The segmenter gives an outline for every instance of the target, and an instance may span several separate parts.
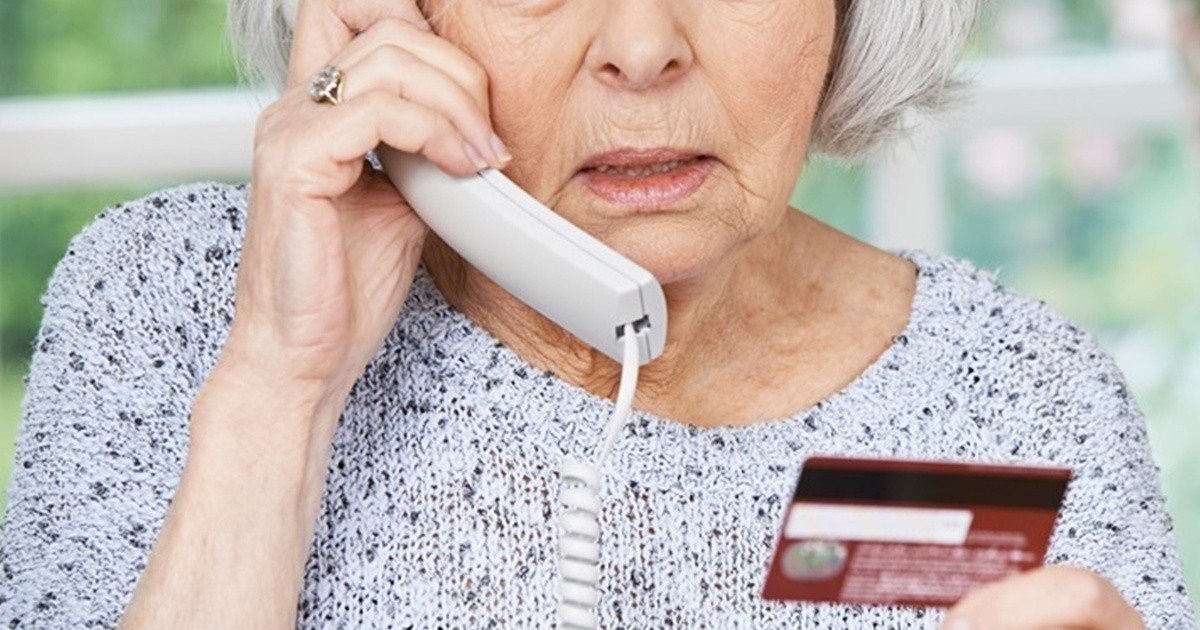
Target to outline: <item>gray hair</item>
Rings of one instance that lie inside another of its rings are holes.
[[[839,8],[837,43],[831,69],[813,126],[812,149],[826,155],[847,160],[860,160],[879,147],[907,133],[913,116],[937,115],[962,98],[966,84],[958,74],[958,62],[979,17],[983,0],[837,0]],[[229,0],[228,33],[238,58],[238,74],[248,83],[263,77],[278,93],[286,86],[286,70],[292,35],[281,10],[282,0]]]

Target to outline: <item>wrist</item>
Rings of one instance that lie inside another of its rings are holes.
[[[236,350],[227,348],[196,396],[192,408],[187,469],[215,484],[223,480],[240,486],[234,490],[275,498],[282,503],[290,502],[304,514],[315,514],[323,488],[331,444],[349,388],[341,391],[324,383],[289,378],[263,357],[251,361]]]
[[[311,417],[317,423],[335,421],[340,414],[354,382],[339,378],[336,370],[327,375],[304,374],[296,370],[297,361],[287,353],[260,341],[267,335],[244,334],[233,331],[230,335],[205,385],[205,390],[230,392],[253,396],[267,402],[281,413]]]

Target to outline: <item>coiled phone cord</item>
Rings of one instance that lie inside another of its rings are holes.
[[[594,464],[576,461],[566,461],[561,470],[563,486],[560,494],[563,505],[560,522],[563,531],[559,546],[560,588],[561,599],[559,606],[560,628],[595,630],[598,621],[599,531],[601,468],[631,411],[639,370],[639,339],[645,334],[635,332],[632,324],[625,324],[620,331],[624,340],[622,372],[615,406],[606,429],[605,439]]]

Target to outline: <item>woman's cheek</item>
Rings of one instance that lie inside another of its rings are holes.
[[[515,16],[522,17],[539,17],[544,16],[562,7],[568,0],[484,0],[495,9],[510,12]]]
[[[729,10],[714,10],[695,34],[694,44],[702,51],[706,66],[722,68],[725,75],[733,75],[740,89],[764,101],[784,106],[797,100],[811,102],[812,109],[823,87],[836,37],[836,9],[833,0],[743,0],[729,2]]]

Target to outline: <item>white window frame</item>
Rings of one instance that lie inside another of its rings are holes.
[[[946,143],[965,130],[1000,126],[1044,130],[1082,124],[1185,131],[1191,108],[1183,67],[1173,51],[1165,48],[1069,56],[1045,56],[987,60],[965,67],[978,83],[972,102],[941,126],[929,125],[912,139],[871,160],[867,170],[868,239],[883,247],[914,247],[943,252],[947,246],[948,216],[943,160]],[[262,107],[273,99],[271,92],[219,89],[60,98],[19,98],[0,101],[0,192],[49,190],[57,188],[146,181],[172,181],[205,178],[248,180],[253,146],[254,121]]]

